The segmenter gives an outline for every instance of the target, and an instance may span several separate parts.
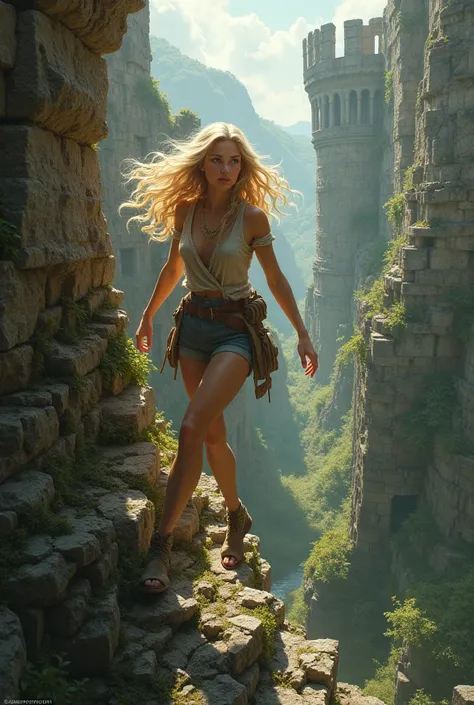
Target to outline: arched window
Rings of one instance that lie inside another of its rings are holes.
[[[324,128],[328,128],[329,126],[329,113],[330,115],[329,106],[329,97],[326,95],[324,98]]]
[[[361,96],[361,124],[368,124],[370,121],[370,93],[368,89],[363,89]]]
[[[383,105],[382,90],[376,90],[374,96],[374,124],[381,124],[383,119]]]
[[[333,99],[333,126],[341,126],[341,102],[340,97],[338,93],[335,93]]]
[[[356,91],[352,90],[349,97],[349,125],[357,125],[357,104],[358,100]]]

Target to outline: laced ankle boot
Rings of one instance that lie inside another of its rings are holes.
[[[234,570],[243,562],[244,558],[243,540],[245,535],[249,532],[252,525],[252,519],[242,501],[240,507],[231,513],[228,509],[226,515],[227,527],[226,536],[221,551],[221,562],[224,568],[228,570]],[[222,561],[226,557],[233,557],[237,562],[232,566],[225,565]]]
[[[157,594],[162,592],[168,588],[169,584],[169,574],[171,567],[171,550],[173,543],[173,535],[162,536],[157,531],[152,536],[148,553],[148,562],[144,572],[141,577],[140,584],[142,591],[153,594]],[[160,581],[161,585],[145,585],[145,581],[154,581]]]

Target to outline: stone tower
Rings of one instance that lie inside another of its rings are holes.
[[[317,177],[316,181],[317,213],[316,256],[313,268],[314,278],[306,299],[307,310],[306,318],[321,355],[320,375],[326,380],[332,370],[341,325],[350,324],[353,292],[356,287],[355,264],[358,250],[377,235],[377,218],[380,175],[383,110],[384,58],[379,52],[382,36],[382,18],[374,18],[365,27],[362,20],[349,20],[344,23],[344,56],[335,58],[336,30],[334,23],[326,24],[310,33],[303,41],[304,83],[311,104],[313,144],[317,154]]]

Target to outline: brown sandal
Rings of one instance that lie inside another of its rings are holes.
[[[224,568],[228,570],[234,570],[243,562],[244,558],[243,540],[245,535],[249,532],[252,525],[252,519],[242,501],[240,507],[236,510],[232,512],[227,511],[227,530],[225,539],[221,549],[221,563]],[[233,557],[237,562],[234,566],[226,565],[222,562],[225,557]]]
[[[168,575],[171,568],[171,550],[173,542],[173,535],[161,536],[157,531],[152,536],[148,553],[149,560],[140,580],[140,587],[143,592],[151,594],[159,594],[168,588],[169,584],[169,579]],[[146,580],[159,580],[162,586],[145,585]]]

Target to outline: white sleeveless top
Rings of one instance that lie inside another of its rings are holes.
[[[197,251],[192,238],[192,225],[197,201],[190,208],[184,223],[182,234],[175,235],[180,239],[179,251],[184,263],[185,277],[182,285],[192,291],[207,290],[219,290],[226,299],[236,300],[249,296],[252,290],[249,280],[249,270],[253,254],[254,247],[268,245],[275,239],[271,232],[261,238],[254,239],[249,247],[244,238],[243,223],[246,203],[242,202],[231,230],[227,237],[216,245],[212,253],[208,268],[202,261]]]

